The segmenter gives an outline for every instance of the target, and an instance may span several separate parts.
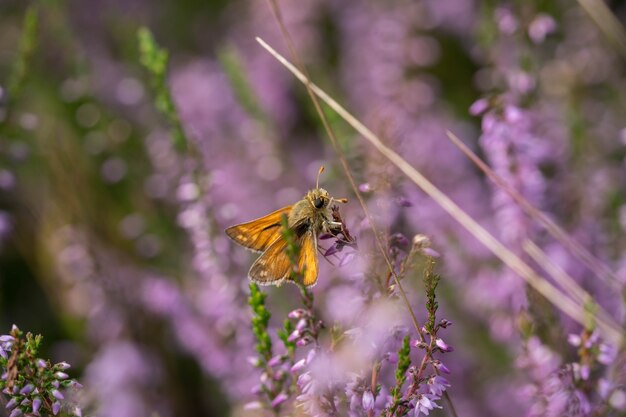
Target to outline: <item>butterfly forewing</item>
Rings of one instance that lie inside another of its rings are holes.
[[[226,230],[227,235],[237,243],[252,250],[260,252],[264,251],[274,243],[277,239],[281,238],[281,223],[283,214],[288,215],[291,210],[292,206],[287,206],[270,214],[255,220],[230,227]]]
[[[250,270],[249,275],[250,279],[262,285],[273,284],[278,284],[289,277],[291,270],[291,263],[286,251],[287,245],[286,240],[281,237],[270,245],[268,249],[255,261]]]

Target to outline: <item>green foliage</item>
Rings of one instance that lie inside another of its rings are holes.
[[[398,361],[397,368],[395,373],[396,381],[396,386],[400,388],[406,379],[406,372],[411,364],[410,355],[410,339],[408,335],[403,338],[403,343],[398,353]]]
[[[400,404],[402,395],[401,393],[402,387],[406,380],[406,374],[411,364],[410,353],[410,338],[408,335],[404,337],[402,345],[398,352],[398,358],[397,367],[395,373],[396,382],[395,386],[391,388],[390,393],[392,397],[392,403],[389,407],[389,415],[393,415],[397,408]]]
[[[428,318],[424,328],[431,334],[435,334],[435,328],[436,314],[438,307],[438,303],[436,300],[436,289],[441,277],[433,272],[435,261],[430,257],[424,273],[424,284],[427,298],[426,307],[428,314]]]
[[[295,326],[293,324],[289,319],[284,319],[283,329],[279,330],[277,334],[280,339],[283,343],[287,350],[290,357],[293,357],[296,347],[296,343],[288,340],[290,334],[295,330]]]
[[[5,377],[0,380],[0,391],[10,399],[6,403],[6,409],[13,410],[10,415],[57,415],[61,407],[61,401],[64,399],[60,389],[81,386],[75,380],[69,379],[65,371],[70,365],[64,362],[52,365],[49,360],[44,360],[38,357],[43,338],[40,334],[35,336],[29,332],[25,334],[14,325],[10,335],[4,335],[0,341],[0,349],[3,354],[0,357],[0,371]],[[80,416],[81,410],[74,407],[73,413]]]
[[[14,100],[21,90],[24,80],[26,76],[30,60],[36,45],[36,40],[38,25],[38,11],[36,6],[30,6],[25,14],[23,26],[23,32],[21,37],[18,55],[14,63],[8,84],[8,92],[10,100]]]
[[[169,57],[167,50],[159,47],[149,29],[142,27],[137,33],[140,57],[140,62],[148,71],[151,77],[150,82],[152,88],[155,95],[154,103],[158,111],[165,116],[173,129],[172,136],[173,143],[177,150],[182,151],[186,149],[188,142],[182,126],[171,95],[167,85],[167,69]]]
[[[267,126],[272,125],[258,100],[256,95],[251,86],[242,64],[241,58],[237,51],[234,47],[227,47],[220,50],[218,54],[218,58],[222,68],[229,81],[236,98],[245,111],[255,119]]]
[[[267,361],[272,357],[272,342],[267,330],[269,321],[271,315],[265,306],[265,300],[266,296],[254,282],[251,282],[249,286],[250,290],[250,295],[248,299],[248,302],[253,311],[252,324],[253,332],[257,340],[256,349],[259,354]]]

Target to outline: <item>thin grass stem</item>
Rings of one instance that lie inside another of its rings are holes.
[[[309,85],[310,90],[321,99],[367,140],[394,165],[425,192],[476,238],[530,285],[563,312],[585,327],[587,314],[583,306],[579,305],[553,285],[533,271],[531,267],[484,228],[418,171],[391,149],[384,145],[382,141],[369,129],[315,84],[311,83],[304,74],[261,39],[257,37],[258,42],[302,82]],[[619,346],[623,345],[622,329],[598,319],[598,329],[607,340]]]

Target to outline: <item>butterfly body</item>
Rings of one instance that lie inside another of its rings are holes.
[[[333,219],[331,207],[333,201],[344,201],[332,199],[326,190],[318,187],[308,192],[301,200],[290,206],[285,207],[258,219],[230,227],[226,231],[227,235],[237,243],[252,250],[264,253],[253,263],[248,276],[251,280],[263,285],[273,284],[278,285],[289,279],[293,270],[300,276],[305,286],[313,286],[317,281],[318,266],[317,253],[317,238],[320,233],[337,226]],[[287,216],[287,226],[293,233],[295,237],[295,243],[299,250],[296,265],[289,257],[288,250],[288,243],[285,238],[282,223],[283,216]]]

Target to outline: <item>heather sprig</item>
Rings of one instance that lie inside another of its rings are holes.
[[[167,70],[169,58],[168,51],[160,47],[155,40],[150,30],[145,27],[141,27],[137,33],[141,64],[147,69],[151,77],[150,82],[152,88],[155,95],[155,105],[158,111],[164,115],[173,128],[172,137],[175,148],[180,151],[185,149],[188,144],[188,140],[183,129],[181,122],[169,89],[167,83]]]
[[[317,341],[320,329],[323,327],[323,323],[315,317],[313,310],[314,298],[313,294],[302,282],[303,271],[299,270],[298,265],[298,261],[301,248],[296,241],[295,233],[288,225],[287,216],[283,215],[281,221],[282,233],[283,237],[287,242],[286,252],[290,260],[291,266],[291,280],[299,287],[303,309],[294,310],[290,315],[290,318],[297,319],[298,323],[288,339],[293,342],[294,340],[298,346],[303,346],[314,340]]]
[[[393,416],[401,402],[402,392],[402,388],[407,378],[407,372],[411,364],[410,353],[410,338],[408,335],[404,337],[402,345],[398,352],[398,360],[395,375],[395,386],[392,387],[390,391],[391,397],[391,402],[387,410],[388,416]]]
[[[272,411],[275,415],[279,415],[282,404],[289,399],[289,395],[293,389],[293,381],[290,371],[294,363],[295,343],[287,336],[294,330],[290,320],[285,320],[284,328],[278,331],[278,337],[282,340],[287,352],[279,354],[274,354],[271,336],[268,331],[269,322],[271,315],[265,306],[266,295],[260,289],[256,283],[250,282],[250,291],[249,304],[253,311],[252,324],[253,332],[257,341],[256,349],[260,356],[252,360],[253,365],[262,370],[260,385],[254,388],[253,392],[262,397],[262,401],[248,404],[251,408],[263,406]]]
[[[66,408],[71,415],[82,416],[82,412],[80,408],[66,401],[62,390],[71,388],[78,389],[82,387],[76,380],[70,379],[66,371],[70,366],[67,362],[62,362],[52,365],[49,360],[45,360],[38,357],[39,352],[43,338],[41,335],[34,336],[30,332],[25,334],[15,324],[9,334],[0,336],[0,387],[2,400],[6,409],[10,411],[10,417],[19,417],[23,415],[41,415],[45,416],[56,415],[60,412],[62,407]]]
[[[272,342],[268,332],[268,325],[271,315],[265,306],[266,294],[259,289],[258,285],[253,282],[251,282],[249,286],[250,290],[250,295],[248,299],[248,303],[252,309],[253,313],[252,322],[252,329],[257,341],[256,346],[256,351],[268,362],[272,355]]]
[[[442,408],[437,402],[446,395],[446,391],[450,384],[440,373],[449,373],[448,368],[434,354],[443,354],[453,351],[452,347],[445,343],[438,333],[452,323],[443,318],[437,322],[438,305],[436,291],[440,278],[438,274],[434,273],[435,261],[428,239],[420,235],[414,239],[414,247],[427,258],[423,276],[423,282],[426,295],[426,308],[428,316],[426,324],[422,327],[420,337],[410,344],[406,336],[398,353],[398,363],[395,374],[396,384],[391,390],[391,401],[381,415],[390,417],[395,416],[403,416],[415,409],[415,417],[422,413],[426,415],[435,408]],[[410,345],[423,351],[421,360],[418,365],[411,365],[410,352]],[[410,378],[410,382],[405,391],[401,391],[407,379],[407,373]]]
[[[428,314],[428,318],[425,327],[426,331],[430,334],[436,334],[435,323],[438,306],[438,303],[436,299],[436,289],[441,277],[434,273],[433,270],[435,263],[433,258],[428,257],[427,261],[426,270],[424,276],[424,285],[427,299],[426,303],[426,307]]]

